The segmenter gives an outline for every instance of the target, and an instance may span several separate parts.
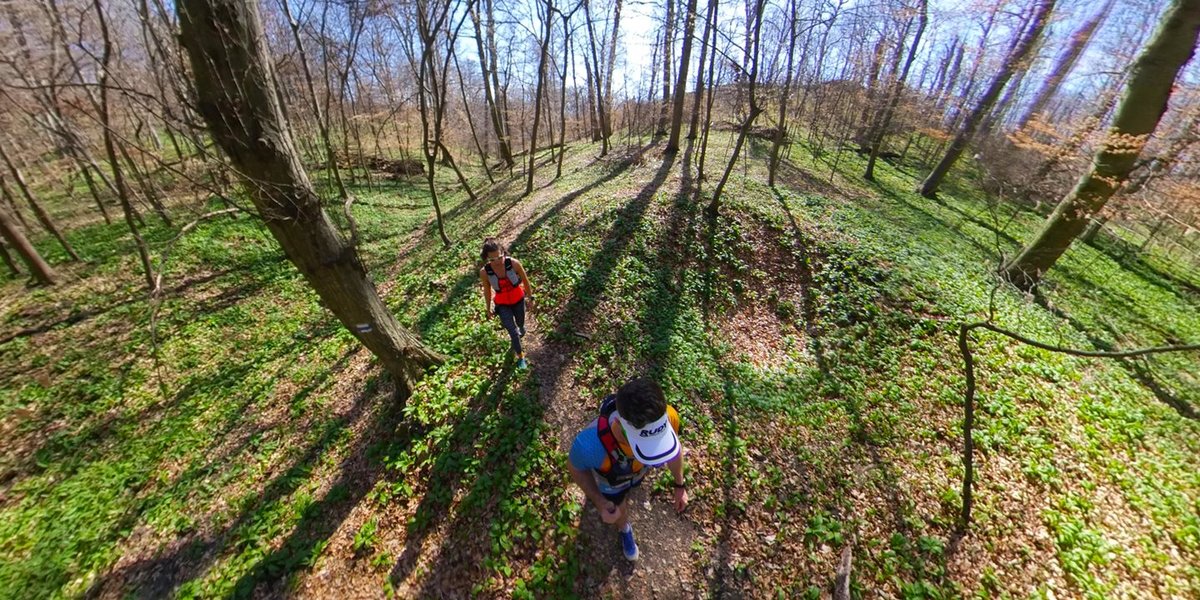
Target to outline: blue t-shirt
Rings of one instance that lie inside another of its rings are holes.
[[[598,419],[594,419],[591,423],[580,431],[575,438],[568,453],[569,463],[577,470],[591,470],[601,492],[607,494],[618,493],[638,483],[647,470],[641,463],[635,460],[628,461],[628,466],[623,470],[637,472],[639,476],[613,487],[598,472],[606,468],[610,460],[597,431]],[[678,433],[679,429],[679,416],[673,407],[668,406],[667,411],[672,428]],[[632,449],[626,444],[619,444],[622,451],[626,456],[632,456]]]

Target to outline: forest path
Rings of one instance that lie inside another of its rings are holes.
[[[633,562],[624,559],[617,534],[600,520],[599,515],[576,486],[570,486],[566,501],[584,504],[577,543],[581,574],[574,590],[582,597],[673,598],[699,597],[693,582],[702,575],[690,558],[691,549],[700,537],[700,528],[661,498],[651,500],[648,489],[656,478],[670,475],[664,471],[651,475],[643,486],[630,493],[627,502],[633,512],[633,524],[641,557]],[[575,378],[581,344],[551,338],[555,327],[581,338],[607,323],[590,315],[581,322],[554,322],[553,315],[540,312],[536,303],[539,283],[533,275],[534,298],[523,346],[538,386],[539,399],[544,408],[544,416],[565,455],[578,432],[595,418],[601,398],[594,396]],[[538,189],[509,212],[498,224],[497,238],[507,244],[525,236],[553,213],[566,209],[583,195],[576,191],[564,194],[551,183]],[[658,162],[659,145],[615,151],[608,160],[616,160],[615,175],[622,177],[622,188],[642,189],[644,194],[659,192],[651,183],[655,170],[644,165]],[[679,165],[676,160],[671,178],[661,184],[667,193],[680,191]],[[536,271],[537,266],[526,259],[527,266]],[[612,192],[602,186],[597,193]],[[613,381],[612,392],[621,382]]]

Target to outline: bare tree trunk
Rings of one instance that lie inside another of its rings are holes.
[[[980,124],[1000,95],[1004,87],[1018,68],[1027,68],[1024,61],[1034,47],[1045,28],[1057,0],[1039,0],[1032,24],[1022,35],[1016,46],[1008,56],[982,97],[969,115],[940,162],[925,179],[917,191],[924,197],[934,198],[943,179],[961,155]]]
[[[308,91],[307,97],[310,101],[310,108],[317,123],[325,154],[326,161],[332,175],[340,198],[344,201],[350,197],[344,185],[330,137],[327,117],[323,111],[317,99],[317,94],[310,67],[308,62],[308,58],[300,31],[300,24],[292,12],[288,0],[282,0],[282,4],[298,53],[297,59],[300,63]]]
[[[671,68],[673,60],[673,44],[675,13],[675,0],[665,0],[666,6],[666,14],[664,22],[662,65],[662,85],[663,93],[659,117],[655,130],[655,135],[659,136],[667,134],[668,116],[672,109],[673,99],[671,93]],[[670,145],[666,150],[670,151]]]
[[[456,55],[452,55],[459,80],[459,86],[465,114],[473,142],[480,156],[481,164],[490,184],[495,182],[488,163],[488,157],[479,139],[470,108],[469,102],[466,93],[466,83]]]
[[[18,264],[14,259],[8,249],[8,242],[4,241],[8,238],[4,238],[4,240],[0,240],[0,256],[8,269],[13,276],[20,276],[23,272]],[[5,218],[1,214],[0,219]]]
[[[357,255],[353,240],[344,239],[321,208],[320,201],[304,171],[279,105],[257,6],[248,0],[183,0],[178,3],[181,40],[190,57],[199,99],[198,106],[217,143],[230,157],[267,226],[288,256],[340,322],[381,361],[396,381],[398,396],[405,399],[428,367],[441,363],[442,357],[422,345],[416,337],[402,328],[383,303]]]
[[[672,110],[670,133],[666,147],[665,152],[669,153],[678,152],[681,133],[688,73],[694,34],[697,4],[697,0],[688,0],[686,11],[681,52]]]
[[[56,275],[53,270],[39,254],[22,232],[18,229],[10,218],[7,210],[0,209],[0,234],[7,243],[12,246],[26,264],[31,274],[38,283],[45,285],[53,285],[56,281]],[[20,272],[5,251],[6,261],[15,274]]]
[[[1083,53],[1095,32],[1112,8],[1114,0],[1107,0],[1092,18],[1082,24],[1071,37],[1069,45],[1056,62],[1049,76],[1044,81],[1028,108],[1016,125],[1016,129],[1023,129],[1032,118],[1043,111]]]
[[[563,53],[561,71],[556,73],[560,76],[560,104],[559,108],[560,128],[558,142],[560,148],[557,161],[555,179],[561,178],[566,148],[565,143],[566,125],[567,83],[568,66],[572,64],[572,56],[571,31],[569,21],[574,12],[580,8],[582,4],[578,4],[570,13],[561,13],[563,28]]]
[[[790,97],[793,77],[795,48],[798,36],[797,34],[798,6],[797,0],[789,0],[790,5],[788,31],[788,44],[785,79],[780,98],[780,110],[770,154],[768,166],[768,185],[774,187],[781,156],[780,151],[786,135],[788,105]]]
[[[709,36],[715,22],[715,16],[718,0],[708,0],[705,22],[702,38],[701,54],[697,67],[696,81],[688,134],[689,141],[695,139],[699,133],[698,124],[699,124],[701,100],[705,92],[705,86],[704,71],[706,62],[709,58]]]
[[[0,158],[5,164],[12,179],[18,190],[29,204],[39,222],[59,243],[67,254],[74,261],[82,260],[63,234],[38,202],[29,189],[22,174],[5,149],[6,144],[0,144]]]
[[[1098,213],[1126,179],[1134,166],[1143,147],[1164,114],[1178,73],[1192,57],[1200,31],[1200,0],[1173,0],[1163,16],[1158,30],[1135,62],[1126,93],[1121,102],[1108,136],[1096,154],[1089,169],[1080,179],[1073,190],[1064,197],[1038,234],[1011,260],[1002,267],[1005,277],[1019,288],[1027,290],[1035,286],[1087,225],[1089,218]]]
[[[529,161],[526,181],[525,194],[532,194],[536,163],[537,137],[539,128],[543,94],[545,86],[547,64],[549,56],[549,46],[552,29],[554,7],[551,0],[545,0],[544,4],[545,12],[543,16],[543,34],[540,40],[538,65],[537,70],[537,81],[534,93],[534,107],[529,150]]]
[[[6,207],[9,212],[21,229],[27,232],[31,231],[31,227],[23,215],[16,201],[5,182],[5,177],[3,173],[0,173],[0,188],[5,206],[0,209],[2,211]],[[3,146],[0,146],[1,151]]]
[[[711,31],[710,47],[711,51],[707,76],[709,89],[706,95],[705,113],[702,131],[699,157],[697,163],[697,195],[699,192],[701,183],[705,178],[704,172],[707,155],[707,150],[712,118],[712,110],[717,91],[714,69],[717,63],[717,41],[718,31],[715,19],[717,15],[717,0],[711,0],[712,4],[710,27]]]
[[[591,141],[596,142],[602,139],[597,103],[598,95],[596,91],[598,87],[594,81],[594,77],[592,63],[585,54],[583,63],[585,67],[586,88],[588,97],[587,107],[588,111],[588,122],[590,133]],[[590,21],[587,26],[591,28]]]
[[[884,138],[888,130],[903,93],[905,82],[918,50],[927,24],[927,0],[918,0],[918,25],[906,59],[901,71],[894,82],[888,102],[875,127],[875,132],[870,143],[870,154],[867,166],[863,177],[870,181],[874,180],[874,167]]]
[[[104,44],[99,84],[100,98],[100,117],[103,128],[103,137],[105,149],[110,165],[127,224],[134,239],[139,258],[141,262],[148,289],[154,290],[156,287],[154,274],[149,252],[135,222],[134,211],[131,205],[132,194],[124,178],[124,174],[115,148],[110,117],[110,111],[108,77],[112,53],[112,44],[101,0],[93,0],[93,6],[96,11]]]
[[[756,95],[756,88],[759,65],[761,30],[765,0],[754,0],[753,4],[747,3],[753,7],[753,18],[747,36],[748,42],[745,54],[745,62],[750,64],[748,79],[748,92],[749,112],[739,128],[738,136],[732,153],[722,176],[713,192],[713,197],[706,211],[711,215],[715,215],[719,212],[721,195],[733,168],[738,158],[745,140],[756,119],[763,109],[758,105]]]
[[[604,113],[610,117],[602,123],[605,137],[611,137],[612,133],[611,113],[612,109],[612,83],[615,69],[616,53],[622,4],[622,0],[615,0],[613,21],[607,57],[606,74],[604,80],[604,101],[605,109]]]
[[[498,91],[498,80],[495,71],[497,67],[494,45],[494,22],[489,1],[487,17],[488,19],[486,36],[476,3],[471,3],[470,16],[474,27],[477,51],[481,70],[485,99],[497,141],[498,151],[507,168],[512,168],[514,160],[508,133],[499,103],[496,98]]]

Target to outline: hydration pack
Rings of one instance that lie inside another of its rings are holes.
[[[515,289],[520,283],[520,278],[512,267],[512,258],[505,256],[504,261],[505,273],[508,280]],[[499,278],[491,266],[490,261],[484,265],[486,274],[492,288],[496,293],[501,291]]]
[[[595,470],[613,487],[638,479],[642,476],[642,465],[624,454],[612,432],[611,421],[611,416],[616,410],[616,395],[608,395],[601,403],[597,425],[597,433],[609,459],[607,467]]]

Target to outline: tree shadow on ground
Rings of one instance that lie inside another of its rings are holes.
[[[1162,384],[1154,374],[1148,358],[1115,359],[1128,372],[1132,378],[1152,393],[1159,401],[1173,409],[1182,417],[1193,420],[1200,420],[1200,414],[1195,407]],[[1034,299],[1041,307],[1067,323],[1090,342],[1094,347],[1102,351],[1114,351],[1118,350],[1111,341],[1102,337],[1095,331],[1060,307],[1054,304],[1042,293],[1035,288]],[[1120,334],[1105,323],[1100,326],[1114,339],[1120,339]]]
[[[520,479],[527,469],[522,460],[542,425],[546,408],[542,394],[523,386],[515,392],[517,399],[509,403],[500,422],[480,433],[480,419],[469,417],[456,427],[454,437],[461,437],[460,444],[468,440],[482,440],[489,449],[481,460],[487,474],[477,479],[458,505],[453,520],[444,526],[447,534],[440,548],[430,554],[424,546],[424,540],[439,527],[461,481],[445,482],[427,492],[414,522],[418,524],[389,578],[394,583],[402,582],[411,576],[421,556],[436,556],[416,596],[423,597],[470,590],[487,571],[487,566],[465,555],[473,549],[486,555],[488,550],[479,548],[480,541],[489,541],[515,525],[509,512],[521,500],[523,484]],[[574,290],[553,329],[562,332],[572,325],[572,317],[591,314],[602,299],[614,266],[626,251],[655,194],[667,177],[674,161],[664,161],[650,182],[621,208],[599,251]],[[622,174],[641,159],[651,146],[644,146],[620,158],[603,177],[566,195],[523,228],[511,245],[518,250],[543,226],[577,199]],[[536,384],[540,390],[557,386],[563,375],[561,369],[547,373],[537,372]],[[463,456],[455,451],[443,451],[433,472],[449,471]],[[461,286],[471,286],[477,277],[472,272]],[[497,395],[508,385],[506,381],[495,387]],[[431,477],[431,481],[444,480],[448,477]],[[549,477],[560,477],[561,473],[549,473]]]
[[[183,536],[152,557],[138,560],[108,572],[86,595],[91,598],[125,597],[130,594],[145,597],[162,597],[174,594],[184,582],[199,577],[217,562],[241,529],[255,520],[257,516],[298,489],[306,480],[318,461],[335,443],[342,427],[353,425],[372,403],[368,401],[376,386],[373,380],[356,399],[347,413],[327,424],[316,442],[310,444],[304,454],[265,486],[257,501],[247,506],[225,526],[218,531],[205,534]],[[203,465],[187,469],[165,490],[157,495],[164,498],[184,493],[200,483],[211,474],[221,471],[255,439],[255,429],[239,433],[240,441],[208,458]],[[320,382],[335,379],[348,365],[357,348],[349,350],[317,378]],[[240,419],[226,421],[213,439],[224,439],[233,434],[243,423]],[[144,506],[128,515],[124,527],[131,527],[150,506]],[[258,367],[257,363],[249,363],[245,369],[222,371],[222,381],[228,380],[229,373],[249,373]],[[310,394],[321,383],[316,383],[297,392],[296,397],[301,398]],[[253,398],[249,398],[232,415],[243,416]],[[279,355],[283,356],[295,351],[293,346],[281,351]],[[221,390],[230,384],[220,384]]]
[[[8,333],[0,337],[0,346],[17,339],[34,336],[61,327],[75,325],[85,321],[106,315],[117,309],[149,300],[149,294],[144,292],[125,296],[105,305],[73,311],[66,315],[57,316],[39,324]],[[272,256],[247,264],[186,279],[164,290],[162,296],[169,298],[229,275],[251,272],[278,261],[278,257]],[[246,293],[258,291],[271,282],[267,280],[257,280],[252,283],[242,284],[241,289]]]
[[[463,485],[458,464],[462,460],[478,460],[479,473],[455,507],[453,520],[445,525],[445,534],[418,592],[415,597],[428,598],[464,593],[481,581],[488,570],[506,562],[507,556],[495,556],[496,548],[519,537],[514,534],[529,527],[519,519],[521,497],[530,492],[529,477],[546,477],[552,473],[532,473],[536,469],[545,469],[546,465],[533,465],[536,455],[531,448],[544,433],[541,423],[545,407],[539,402],[535,382],[528,377],[511,390],[507,371],[487,397],[485,405],[457,425],[445,450],[441,452],[429,478],[442,488],[429,490],[418,509],[403,552],[390,576],[394,584],[408,577],[424,552],[424,541],[443,522],[458,485]],[[481,416],[494,405],[498,418],[485,421]],[[475,458],[480,450],[485,451],[481,457]]]
[[[981,255],[998,264],[1003,257],[1000,251],[995,247],[990,248],[962,230],[963,221],[953,224],[906,199],[903,195],[896,192],[887,186],[876,184],[874,187],[881,196],[901,205],[908,209],[913,215],[929,224],[953,233],[972,247]]]
[[[796,280],[801,289],[800,323],[794,325],[812,350],[819,374],[820,398],[841,405],[849,419],[847,447],[851,451],[841,453],[840,472],[803,465],[801,471],[811,477],[825,480],[809,480],[809,498],[819,501],[820,490],[833,490],[835,495],[829,510],[840,520],[852,522],[866,517],[853,514],[843,498],[848,494],[850,486],[873,486],[885,499],[894,530],[900,537],[893,536],[892,545],[914,578],[921,580],[931,575],[944,578],[946,559],[940,556],[928,557],[910,542],[914,535],[908,516],[910,502],[896,483],[901,479],[891,461],[884,457],[872,425],[874,412],[887,411],[888,407],[864,405],[862,392],[853,384],[842,380],[843,369],[856,370],[856,365],[845,363],[854,354],[836,350],[847,344],[836,323],[823,323],[820,316],[823,305],[838,300],[828,295],[838,293],[837,289],[825,291],[822,282],[856,275],[839,273],[833,278],[821,273],[832,266],[820,241],[797,221],[795,211],[784,194],[777,188],[772,191],[785,214],[795,243]],[[869,350],[872,346],[890,343],[886,336],[855,336],[851,344],[865,344],[868,350],[860,355],[883,356],[882,352]],[[854,464],[866,462],[870,465],[864,472],[870,475],[866,481],[855,481],[853,475],[860,470]],[[718,571],[717,586],[723,585],[738,573],[727,568],[724,581]],[[726,370],[722,373],[728,397],[731,373]],[[732,415],[736,407],[726,398],[726,413]],[[858,542],[851,536],[846,543],[854,547]],[[888,326],[881,322],[871,328],[876,330]],[[733,466],[735,458],[731,452],[726,458]],[[736,436],[738,428],[734,427],[728,433]],[[732,487],[728,482],[722,487],[727,490]],[[932,570],[927,566],[931,559],[934,563]]]
[[[417,507],[405,537],[405,547],[389,575],[389,581],[400,583],[411,575],[425,551],[425,542],[448,512],[460,487],[467,483],[462,476],[462,470],[465,462],[474,460],[474,455],[480,447],[491,448],[484,460],[486,464],[496,463],[497,458],[510,458],[527,446],[533,428],[511,429],[505,432],[491,426],[488,418],[497,412],[513,377],[513,368],[510,363],[494,378],[486,391],[475,396],[443,444],[429,453],[437,456],[428,476],[429,485]],[[475,503],[481,503],[477,490],[483,488],[477,480],[469,495]],[[502,447],[515,453],[499,456]],[[505,439],[505,433],[516,436],[516,440]],[[450,530],[451,535],[462,533]]]
[[[1200,285],[1187,279],[1182,274],[1166,272],[1147,261],[1145,254],[1131,244],[1108,232],[1100,232],[1090,245],[1107,256],[1124,269],[1140,277],[1143,281],[1174,294],[1184,301],[1196,305],[1200,299]]]
[[[514,418],[531,421],[522,427],[525,432],[506,441],[485,458],[485,464],[496,463],[492,469],[497,478],[476,483],[463,501],[465,510],[460,510],[442,547],[437,553],[438,558],[427,576],[421,594],[437,594],[448,581],[454,581],[454,589],[469,589],[484,572],[480,569],[462,570],[462,548],[481,538],[487,539],[493,527],[506,527],[503,504],[519,491],[515,475],[523,467],[520,460],[512,460],[512,452],[528,447],[545,413],[544,399],[540,391],[537,398],[527,397],[514,408]],[[559,334],[576,326],[580,317],[592,315],[602,299],[616,263],[626,252],[651,202],[671,171],[673,160],[665,160],[655,173],[654,178],[620,209],[601,247],[571,293],[553,328]],[[605,176],[565,196],[524,227],[511,246],[520,249],[541,227],[578,198],[622,174],[638,161],[652,146],[646,145],[619,159]],[[562,370],[539,374],[539,389],[556,389],[563,376]],[[419,554],[413,554],[400,562],[392,573],[392,581],[400,581],[409,575],[412,565],[404,566]],[[575,345],[565,349],[565,361],[574,355]],[[607,566],[625,563],[623,556]],[[437,527],[435,521],[427,527]]]

